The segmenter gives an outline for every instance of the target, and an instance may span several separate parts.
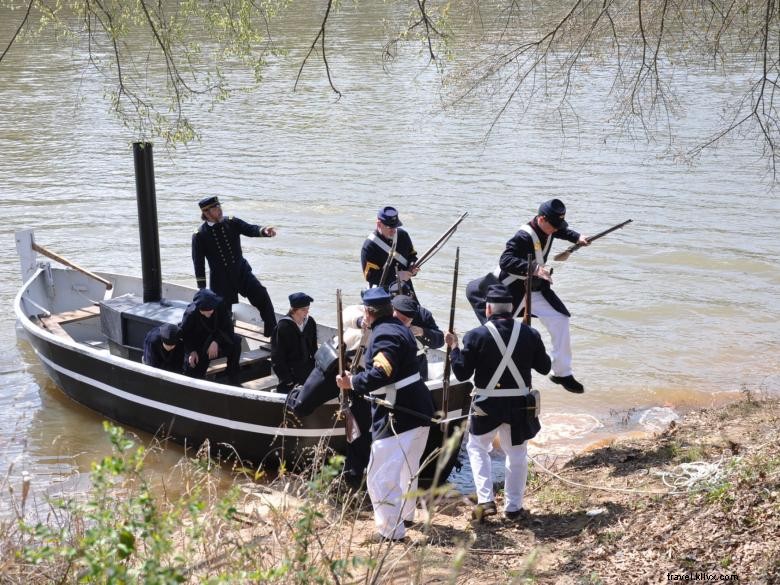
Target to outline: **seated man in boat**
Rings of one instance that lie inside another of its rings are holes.
[[[209,281],[211,289],[224,298],[229,310],[237,302],[239,294],[245,296],[253,306],[257,308],[263,321],[265,336],[270,337],[276,325],[276,317],[273,305],[267,290],[255,276],[250,265],[243,256],[241,245],[241,236],[254,237],[273,237],[277,234],[274,226],[265,226],[253,225],[233,216],[224,218],[220,202],[215,195],[199,201],[203,222],[200,228],[192,235],[192,255],[197,285],[201,289],[206,287],[205,262],[209,265]]]
[[[314,357],[317,350],[317,326],[315,320],[309,316],[309,308],[313,298],[302,292],[297,292],[289,295],[290,308],[286,316],[279,320],[277,328],[272,337],[272,357],[273,371],[279,379],[278,391],[288,393],[293,387],[304,383],[313,369],[315,361]]]
[[[425,308],[419,305],[415,299],[410,296],[400,294],[393,297],[392,302],[395,317],[410,329],[416,340],[418,349],[417,356],[420,373],[423,380],[428,380],[428,371],[427,348],[440,348],[444,343],[444,334],[439,328],[430,312]]]
[[[181,332],[186,359],[184,369],[186,375],[196,378],[204,378],[210,362],[219,357],[227,357],[227,374],[230,384],[239,385],[239,364],[241,348],[241,338],[235,334],[229,306],[212,290],[205,288],[198,291],[184,313],[181,325]]]
[[[144,344],[143,363],[153,367],[176,373],[182,373],[184,365],[184,348],[181,338],[181,329],[177,324],[165,323],[150,330],[145,337]]]

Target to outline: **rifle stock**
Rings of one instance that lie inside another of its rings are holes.
[[[361,433],[356,420],[349,406],[348,396],[346,392],[339,389],[340,407],[338,418],[345,420],[345,433],[347,442],[351,443],[360,436]],[[338,359],[339,375],[345,375],[345,352],[343,315],[342,290],[337,288],[336,295],[337,325],[338,347]]]
[[[596,234],[587,239],[590,243],[612,232],[625,226],[634,220],[630,219]],[[583,246],[579,244],[574,244],[562,252],[559,253],[554,256],[554,260],[559,261],[564,261],[568,259],[571,254]]]

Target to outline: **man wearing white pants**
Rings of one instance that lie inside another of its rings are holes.
[[[538,331],[512,317],[512,295],[505,285],[499,284],[489,286],[486,296],[487,323],[466,333],[463,340],[463,349],[459,349],[457,336],[451,331],[446,334],[445,341],[451,349],[452,371],[460,381],[474,377],[467,449],[477,492],[477,505],[471,514],[474,519],[480,521],[486,516],[497,514],[489,453],[493,439],[497,434],[505,456],[506,475],[504,515],[509,519],[518,519],[523,513],[523,499],[527,477],[527,441],[535,436],[541,428],[538,417],[540,400],[539,394],[531,389],[531,368],[544,375],[550,371],[551,362]]]
[[[565,218],[566,208],[562,201],[554,198],[541,204],[537,215],[520,229],[507,243],[496,269],[484,277],[470,282],[467,286],[467,297],[481,323],[486,323],[485,306],[485,295],[489,286],[500,283],[506,286],[511,294],[515,317],[523,313],[526,282],[529,274],[533,275],[532,296],[533,315],[538,317],[550,334],[552,345],[551,353],[553,374],[550,379],[572,393],[584,393],[584,386],[573,376],[569,322],[570,314],[561,300],[552,289],[552,269],[545,265],[554,239],[562,239],[584,246],[590,245],[588,238],[569,228]]]
[[[367,289],[363,296],[364,321],[371,329],[371,337],[366,349],[366,369],[352,376],[344,374],[336,377],[337,385],[344,391],[351,389],[359,395],[370,395],[390,403],[391,408],[372,403],[371,452],[367,473],[367,486],[374,511],[378,540],[404,540],[406,523],[413,521],[416,498],[406,495],[414,491],[420,462],[427,440],[430,422],[434,409],[430,392],[420,376],[417,358],[417,344],[409,328],[393,316],[390,294],[382,287]]]

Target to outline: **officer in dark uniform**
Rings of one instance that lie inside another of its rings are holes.
[[[426,352],[427,348],[440,348],[444,343],[444,334],[439,328],[430,312],[409,296],[403,295],[395,295],[392,300],[394,311],[394,316],[407,326],[415,337],[418,349],[417,356],[420,374],[423,380],[428,380],[428,362]]]
[[[411,279],[418,271],[412,266],[418,257],[408,233],[399,227],[403,224],[399,218],[397,210],[393,207],[387,206],[378,211],[375,230],[365,239],[361,252],[361,264],[365,280],[372,286],[378,286],[394,239],[397,238],[395,257],[388,270],[385,286],[397,280],[408,281],[411,287]]]
[[[276,325],[276,318],[273,305],[266,289],[253,274],[251,267],[243,256],[240,237],[273,237],[277,234],[275,228],[271,226],[263,227],[247,223],[236,217],[224,217],[219,200],[216,196],[200,199],[199,204],[204,222],[192,238],[192,255],[197,285],[201,289],[206,287],[205,260],[208,260],[210,275],[209,281],[210,287],[214,292],[223,297],[229,309],[238,301],[238,293],[244,296],[259,310],[264,326],[264,335],[270,337]]]
[[[353,376],[343,375],[337,377],[337,383],[342,390],[353,389],[359,395],[371,395],[398,406],[419,413],[420,417],[372,404],[372,428],[371,461],[368,468],[367,485],[375,515],[375,523],[381,539],[402,540],[405,535],[405,522],[413,522],[416,498],[403,496],[415,491],[417,483],[411,479],[416,475],[429,432],[429,418],[433,415],[434,407],[430,392],[420,377],[416,357],[417,347],[411,330],[392,315],[391,296],[382,288],[372,288],[365,292],[363,299],[365,310],[364,318],[372,333],[366,351],[367,369]]]
[[[522,515],[523,499],[527,477],[527,441],[535,436],[541,428],[538,417],[539,393],[532,390],[531,367],[543,375],[550,371],[551,364],[539,332],[512,317],[513,296],[503,284],[489,286],[486,298],[486,324],[466,333],[463,342],[463,350],[459,349],[457,336],[451,332],[446,333],[446,341],[451,349],[452,371],[460,381],[474,376],[474,389],[470,415],[467,449],[477,491],[478,503],[473,512],[473,518],[481,521],[483,517],[496,513],[489,450],[494,437],[498,434],[502,449],[506,455],[505,506],[504,511],[506,518],[515,519]]]
[[[313,298],[301,292],[289,294],[290,309],[286,315],[280,319],[272,338],[272,357],[273,371],[279,379],[278,391],[287,393],[296,385],[303,384],[313,370],[315,361],[314,357],[317,350],[317,326],[315,320],[309,316],[309,308]]]
[[[143,363],[153,367],[176,373],[182,373],[184,366],[184,348],[181,339],[181,328],[175,324],[166,323],[150,330],[145,337],[144,344]]]
[[[227,373],[230,384],[239,385],[239,364],[241,349],[241,338],[235,334],[231,317],[231,313],[222,298],[209,289],[205,288],[195,293],[193,300],[188,306],[182,318],[181,333],[185,354],[185,374],[195,378],[204,378],[211,360],[221,357],[227,357]]]
[[[529,271],[533,275],[532,300],[533,313],[542,323],[550,334],[552,343],[552,381],[563,386],[568,392],[584,393],[584,386],[573,377],[569,320],[570,314],[563,303],[552,289],[552,270],[546,264],[553,240],[561,239],[584,246],[590,245],[588,239],[568,227],[565,217],[566,209],[562,201],[553,199],[541,204],[537,215],[508,241],[496,269],[484,277],[470,282],[467,286],[466,295],[481,323],[486,323],[485,306],[485,296],[489,286],[498,283],[506,285],[512,296],[514,316],[521,314],[524,305],[525,283]],[[529,267],[527,258],[530,253],[534,257]]]

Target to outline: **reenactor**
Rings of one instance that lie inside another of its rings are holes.
[[[150,366],[172,372],[182,374],[184,365],[184,349],[181,340],[181,329],[177,324],[165,323],[150,330],[145,337],[144,342],[143,363]]]
[[[573,377],[570,332],[570,313],[552,289],[552,269],[545,265],[554,239],[562,239],[584,246],[589,245],[588,238],[569,228],[565,219],[566,209],[562,201],[554,199],[541,203],[537,215],[525,225],[507,242],[505,250],[500,258],[499,265],[493,272],[468,284],[466,294],[480,322],[484,323],[488,320],[485,311],[485,296],[489,286],[500,283],[508,287],[512,297],[514,317],[523,310],[526,278],[529,273],[533,276],[532,297],[533,315],[539,319],[550,334],[552,345],[551,354],[553,358],[551,381],[574,393],[584,393],[584,386]],[[534,256],[529,266],[528,254]]]
[[[388,268],[383,285],[387,286],[391,283],[398,280],[411,283],[411,279],[418,271],[412,266],[418,257],[408,232],[399,228],[403,225],[399,218],[398,212],[394,207],[386,206],[378,211],[375,229],[365,240],[361,251],[361,263],[364,277],[370,286],[379,286],[388,257],[393,245],[393,241],[396,240],[394,258]]]
[[[472,518],[481,522],[484,517],[497,514],[491,470],[490,448],[494,437],[498,435],[506,466],[504,515],[510,520],[524,516],[523,501],[528,472],[527,457],[527,441],[539,433],[539,393],[532,390],[531,368],[542,374],[550,372],[551,362],[538,331],[512,317],[513,297],[505,285],[499,284],[489,286],[486,298],[486,323],[466,333],[463,339],[463,349],[459,348],[457,335],[448,331],[444,339],[451,349],[452,371],[458,380],[474,379],[467,446],[467,450],[477,492],[477,504],[472,513]]]
[[[273,370],[279,380],[278,391],[288,393],[292,388],[305,382],[314,367],[317,348],[317,326],[315,320],[309,316],[309,308],[313,298],[302,292],[297,292],[289,295],[290,308],[287,314],[279,320],[276,330],[272,337],[272,358]]]
[[[277,234],[275,228],[271,226],[262,227],[250,224],[236,217],[224,217],[218,197],[212,196],[199,200],[203,224],[192,236],[192,255],[197,285],[199,289],[206,288],[205,263],[207,259],[209,267],[209,286],[214,292],[223,297],[229,309],[238,301],[239,294],[247,298],[252,305],[257,308],[263,321],[265,336],[270,337],[276,325],[276,317],[273,305],[267,290],[254,275],[251,267],[242,254],[241,236],[254,237],[273,237]]]

